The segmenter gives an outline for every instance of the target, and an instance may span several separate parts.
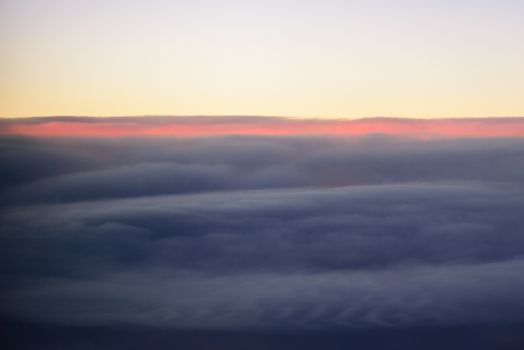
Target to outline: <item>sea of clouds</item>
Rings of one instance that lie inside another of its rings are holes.
[[[178,331],[276,332],[343,332],[430,327],[495,327],[508,329],[524,323],[524,138],[422,138],[376,135],[353,137],[329,136],[213,136],[196,138],[152,137],[90,138],[4,136],[0,137],[0,267],[3,282],[0,291],[1,313],[3,322],[59,327],[110,327],[121,326]],[[492,341],[504,348],[516,348],[524,342],[520,329]],[[80,343],[77,348],[98,348]]]

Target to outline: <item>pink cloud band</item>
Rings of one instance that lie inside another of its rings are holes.
[[[233,135],[261,135],[268,136],[275,135],[288,136],[313,135],[354,136],[378,134],[421,137],[524,137],[524,117],[504,118],[424,119],[376,118],[353,120],[296,119],[261,117],[140,117],[98,118],[51,117],[43,118],[9,119],[0,120],[0,135],[20,135],[45,137],[52,136],[93,137],[156,136],[199,137]]]

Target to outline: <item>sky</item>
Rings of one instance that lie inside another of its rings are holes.
[[[420,1],[398,0],[326,0],[320,1],[300,0],[191,1],[169,0],[1,0],[0,8],[0,117],[63,115],[115,116],[120,115],[257,115],[346,118],[392,116],[424,118],[506,116],[524,115],[524,45],[523,2],[519,0],[434,0]]]

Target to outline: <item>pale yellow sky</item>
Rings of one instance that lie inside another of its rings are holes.
[[[351,118],[374,116],[428,117],[507,116],[524,115],[524,2],[515,0],[481,1],[339,0],[312,1],[284,0],[249,1],[113,0],[78,1],[74,0],[2,0],[0,7],[0,116],[9,117],[52,115],[266,115]]]

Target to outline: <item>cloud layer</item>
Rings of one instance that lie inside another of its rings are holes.
[[[502,118],[425,119],[375,118],[353,120],[329,119],[310,119],[251,117],[125,117],[115,118],[63,117],[43,118],[6,119],[0,120],[0,134],[7,135],[99,137],[144,136],[163,136],[194,137],[232,135],[264,135],[268,136],[281,135],[323,135],[352,136],[374,134],[399,135],[423,138],[436,137],[524,137],[524,117]]]
[[[274,336],[283,332],[352,334],[356,339],[370,330],[399,329],[417,333],[421,327],[455,329],[483,327],[507,338],[508,349],[523,344],[519,326],[524,324],[524,235],[524,138],[445,138],[419,139],[376,135],[347,138],[318,136],[270,137],[261,135],[195,138],[29,138],[9,135],[0,138],[0,192],[0,270],[5,282],[0,292],[2,319],[51,327],[113,327],[124,325],[157,331],[166,329],[178,332],[266,332]],[[461,348],[478,348],[480,341]]]
[[[524,241],[517,227],[524,225],[521,213],[524,206],[522,191],[466,185],[385,185],[376,187],[363,186],[325,190],[294,190],[154,197],[33,207],[8,211],[4,214],[2,267],[16,279],[38,281],[4,295],[9,310],[34,318],[63,323],[95,323],[128,322],[148,325],[181,328],[214,328],[239,329],[259,327],[325,328],[347,326],[412,326],[420,324],[461,324],[471,322],[521,321],[524,314],[523,280],[522,276]]]

